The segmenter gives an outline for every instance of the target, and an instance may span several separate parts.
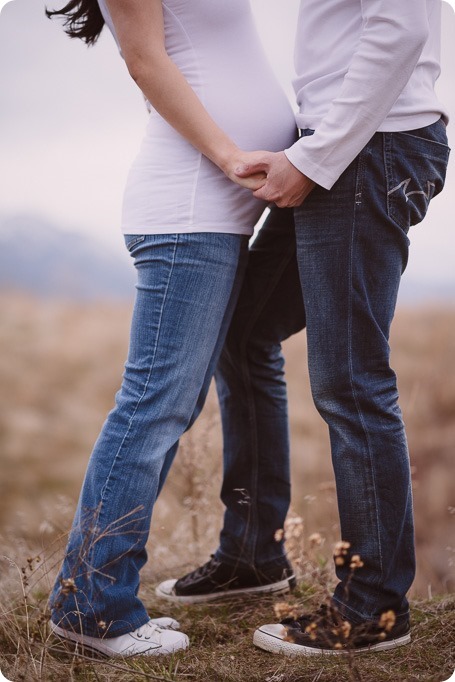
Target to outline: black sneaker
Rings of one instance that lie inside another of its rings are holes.
[[[297,619],[287,618],[279,624],[270,624],[262,626],[255,631],[253,641],[256,646],[269,652],[293,656],[306,656],[326,654],[340,654],[350,650],[356,653],[388,650],[407,644],[411,641],[409,622],[396,623],[394,611],[383,613],[378,620],[359,624],[354,624],[341,617],[339,610],[331,605],[322,605],[315,614],[305,615]]]
[[[295,578],[293,570],[286,558],[280,563],[270,563],[260,569],[241,565],[233,566],[219,561],[213,556],[207,563],[177,580],[173,579],[167,580],[159,584],[155,591],[157,596],[174,602],[187,604],[200,603],[246,595],[253,595],[278,594],[287,592],[295,586]]]

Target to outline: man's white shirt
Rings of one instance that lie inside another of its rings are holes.
[[[401,131],[420,128],[432,124],[442,116],[447,120],[447,112],[437,99],[434,89],[440,70],[441,0],[332,0],[301,0],[295,54],[296,77],[294,83],[299,111],[296,121],[300,129],[315,129],[314,135],[302,138],[285,152],[289,161],[308,177],[327,189],[331,187],[376,131]]]

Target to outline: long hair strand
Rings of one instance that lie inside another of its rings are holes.
[[[98,4],[96,0],[71,0],[60,10],[46,10],[46,14],[49,19],[55,16],[65,17],[63,24],[65,28],[65,32],[72,38],[78,38],[84,41],[88,45],[93,45],[97,40],[105,23]]]

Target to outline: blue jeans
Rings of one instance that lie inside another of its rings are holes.
[[[250,248],[248,265],[239,299],[215,376],[222,419],[224,450],[224,473],[221,496],[226,509],[217,557],[227,563],[239,563],[264,567],[268,562],[282,562],[285,553],[283,540],[274,540],[275,532],[283,527],[290,501],[289,437],[286,388],[281,342],[306,326],[296,255],[295,229],[292,209],[278,209],[274,207]]]
[[[202,408],[238,296],[247,259],[248,238],[240,235],[204,233],[203,234],[131,235],[126,237],[127,246],[134,258],[138,276],[137,293],[131,328],[130,345],[121,388],[117,394],[115,407],[108,416],[90,458],[63,564],[51,597],[52,619],[56,623],[91,636],[117,636],[141,626],[150,618],[138,596],[139,572],[147,560],[146,547],[153,506],[176,452],[179,439],[192,423]]]
[[[225,442],[223,500],[227,508],[217,556],[228,562],[237,561],[259,565],[282,560],[283,546],[274,540],[274,530],[282,528],[289,501],[289,476],[285,391],[280,342],[306,324],[311,387],[314,403],[329,429],[338,500],[342,539],[351,543],[351,554],[359,554],[365,565],[350,576],[349,565],[337,566],[338,584],[333,598],[354,623],[370,619],[388,609],[394,610],[398,619],[408,619],[407,593],[415,574],[413,522],[409,458],[395,375],[389,364],[389,331],[395,309],[400,279],[408,260],[408,229],[424,218],[430,199],[443,188],[449,153],[444,122],[440,121],[425,128],[401,133],[376,133],[330,191],[317,187],[294,213],[296,237],[275,220],[260,235],[250,257],[263,286],[251,275],[245,281],[216,376],[222,411]]]

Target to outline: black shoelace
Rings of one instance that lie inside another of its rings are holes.
[[[295,629],[300,629],[303,633],[310,624],[315,623],[320,626],[324,627],[328,625],[339,624],[342,620],[341,614],[340,614],[332,607],[326,604],[321,604],[315,612],[308,614],[304,614],[296,618],[290,617],[284,619],[280,622],[282,624]]]
[[[184,579],[185,583],[188,580],[198,580],[207,576],[208,576],[217,570],[221,563],[212,554],[210,560],[187,575]]]

